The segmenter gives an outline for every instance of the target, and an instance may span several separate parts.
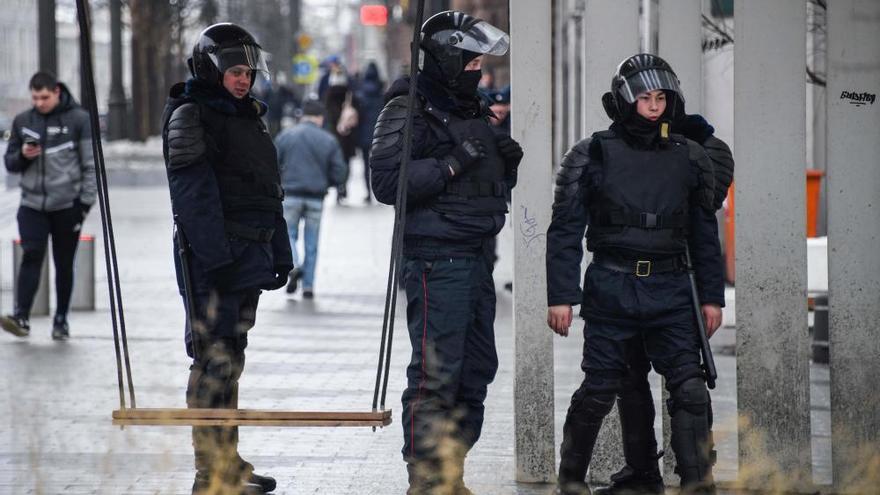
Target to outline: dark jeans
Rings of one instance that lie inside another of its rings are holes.
[[[258,289],[224,294],[197,295],[195,299],[197,315],[194,347],[187,341],[188,352],[193,358],[187,390],[187,404],[189,408],[238,408],[238,384],[245,362],[245,349],[247,345],[247,331],[254,326],[259,294]],[[244,471],[250,467],[238,456],[238,427],[194,426],[192,432],[197,482],[204,482],[215,477],[232,484],[237,483],[244,475]],[[233,334],[236,338],[224,338]]]
[[[494,379],[498,364],[494,335],[494,324],[496,301],[493,281],[488,264],[483,256],[464,258],[444,258],[433,260],[406,258],[404,275],[407,298],[407,320],[412,349],[411,361],[407,369],[407,387],[402,396],[404,441],[403,456],[410,463],[436,459],[451,449],[463,456],[477,441],[481,432],[487,387]]]
[[[73,286],[73,267],[83,219],[80,209],[75,207],[51,212],[44,212],[20,205],[17,216],[23,254],[17,282],[16,314],[25,318],[29,316],[35,295],[38,288],[43,260],[48,246],[48,236],[52,236],[52,252],[56,276],[56,318],[65,318],[68,312]]]

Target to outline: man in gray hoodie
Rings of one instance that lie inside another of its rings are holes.
[[[57,81],[53,74],[38,71],[29,82],[33,108],[15,116],[5,158],[5,167],[11,173],[21,174],[21,201],[17,216],[23,254],[16,286],[17,290],[14,314],[0,317],[0,327],[18,337],[27,337],[30,331],[29,317],[50,235],[53,243],[52,253],[55,266],[57,304],[52,333],[53,340],[66,340],[69,336],[67,317],[73,286],[73,263],[82,225],[96,197],[96,181],[88,113],[78,105],[64,84]]]
[[[314,282],[320,224],[323,207],[323,200],[329,188],[343,186],[349,171],[339,144],[335,137],[323,128],[325,108],[318,100],[305,100],[303,107],[303,115],[299,123],[292,128],[284,131],[275,139],[285,198],[283,203],[285,218],[287,222],[295,269],[291,273],[286,293],[295,293],[301,278],[303,282],[303,297],[310,300],[314,295]],[[304,259],[301,266],[298,260],[296,245],[301,220],[304,225]]]

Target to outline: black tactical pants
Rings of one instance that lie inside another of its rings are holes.
[[[238,382],[244,367],[247,342],[247,331],[254,326],[259,294],[258,290],[238,292],[206,295],[198,295],[195,299],[198,319],[196,325],[194,353],[187,390],[187,404],[189,408],[238,408]],[[238,427],[194,426],[192,432],[197,484],[205,484],[218,477],[224,485],[237,485],[243,477],[247,476],[253,467],[243,461],[238,454]],[[237,338],[228,337],[235,334]]]
[[[641,367],[640,375],[646,372],[644,363],[639,364],[632,345],[642,343],[644,353],[656,371],[665,377],[671,397],[669,404],[672,432],[672,444],[683,486],[711,483],[711,474],[708,459],[708,395],[700,363],[699,339],[691,307],[689,282],[686,274],[677,272],[640,277],[590,265],[586,276],[584,302],[586,318],[583,368],[586,378],[573,396],[564,427],[560,469],[560,484],[582,485],[602,420],[612,408],[616,395],[628,386],[627,379],[632,377],[631,364]]]
[[[498,365],[494,335],[494,324],[496,301],[490,266],[484,256],[432,260],[406,258],[404,277],[407,299],[407,318],[412,351],[411,361],[407,369],[407,387],[402,396],[404,441],[403,457],[411,465],[452,462],[452,471],[460,471],[464,457],[480,436],[488,385],[494,380]]]

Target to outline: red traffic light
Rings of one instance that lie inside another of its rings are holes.
[[[383,5],[362,5],[360,11],[360,20],[363,25],[368,26],[383,26],[387,24],[387,19],[388,15],[387,8]]]

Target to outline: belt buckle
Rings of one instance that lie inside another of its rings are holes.
[[[640,260],[636,262],[635,275],[638,277],[645,277],[650,276],[651,272],[651,264],[652,264],[650,260]]]

